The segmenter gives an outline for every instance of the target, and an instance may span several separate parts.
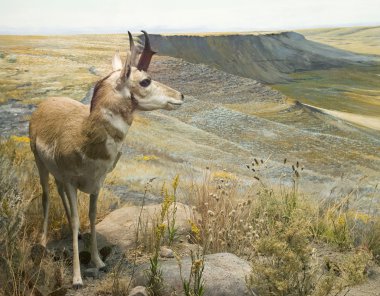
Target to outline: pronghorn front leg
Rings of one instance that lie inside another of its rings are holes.
[[[95,224],[96,226],[97,205],[98,193],[94,194],[90,194],[90,198],[89,215],[91,230],[91,259],[92,261],[98,269],[105,267],[105,266],[104,262],[100,258],[97,246],[96,229]]]
[[[77,189],[70,184],[65,184],[65,188],[66,194],[68,198],[70,206],[70,212],[71,216],[70,219],[72,231],[73,239],[73,288],[80,288],[84,285],[81,277],[80,266],[78,246],[78,241],[79,219],[77,205]]]

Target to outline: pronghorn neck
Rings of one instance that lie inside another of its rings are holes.
[[[83,127],[83,133],[86,135],[84,145],[85,154],[92,159],[108,159],[112,158],[107,144],[111,138],[113,143],[122,143],[133,120],[133,116],[136,109],[136,104],[132,94],[123,94],[116,90],[111,81],[103,79],[96,85],[91,103],[90,113]]]
[[[133,120],[133,116],[137,106],[136,102],[133,96],[129,91],[122,93],[117,90],[115,78],[119,75],[117,71],[112,73],[97,83],[95,87],[90,109],[91,110],[89,118],[92,123],[96,126],[103,125],[111,133],[111,137],[115,133],[119,135],[124,134],[125,135]]]

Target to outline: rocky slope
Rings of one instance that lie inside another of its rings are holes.
[[[362,187],[365,193],[371,192],[379,177],[380,160],[378,154],[380,148],[379,135],[376,131],[356,126],[314,109],[288,99],[278,92],[256,80],[227,73],[208,65],[191,63],[177,58],[155,55],[150,70],[153,78],[180,90],[186,95],[186,104],[177,111],[170,112],[162,111],[139,114],[133,124],[126,140],[125,154],[118,165],[113,177],[117,192],[123,192],[126,186],[137,185],[136,191],[151,178],[171,179],[177,172],[183,176],[200,176],[205,167],[232,172],[247,182],[253,181],[253,174],[244,166],[255,158],[270,159],[259,174],[278,181],[284,173],[291,173],[291,166],[282,164],[284,157],[294,164],[298,159],[305,168],[302,175],[303,189],[323,195],[330,194],[331,188],[339,186],[344,172],[344,190],[355,187],[363,175],[368,176]],[[0,61],[6,71],[0,75],[12,89],[31,81],[31,87],[35,92],[21,89],[18,100],[9,100],[0,106],[1,136],[21,135],[27,133],[27,116],[35,107],[34,102],[56,95],[63,89],[63,95],[70,91],[83,98],[89,89],[88,84],[108,74],[110,70],[110,62],[113,52],[117,47],[111,43],[125,44],[125,36],[72,36],[25,39],[20,38],[2,47],[6,57]],[[154,161],[142,161],[140,155],[153,155]],[[67,87],[65,82],[69,76],[72,83],[76,82],[84,84]],[[16,62],[7,62],[7,56],[16,55]],[[9,98],[17,94],[4,91],[4,97]],[[83,101],[88,103],[91,96],[89,92]],[[59,64],[60,73],[51,63]],[[38,92],[41,86],[45,88],[44,94]],[[53,88],[53,81],[62,85]],[[35,75],[42,71],[44,75]],[[89,75],[89,68],[94,70]]]
[[[222,35],[152,35],[151,39],[153,47],[158,50],[160,54],[181,58],[193,63],[204,63],[218,68],[229,73],[258,80],[267,83],[275,83],[284,82],[290,79],[287,74],[299,71],[337,67],[353,63],[370,61],[367,57],[361,56],[308,40],[301,34],[293,32],[280,32],[276,33],[266,33]]]

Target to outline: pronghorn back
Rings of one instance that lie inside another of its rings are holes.
[[[31,117],[29,131],[32,149],[34,153],[37,141],[47,146],[51,146],[55,145],[57,150],[57,155],[62,155],[67,154],[65,150],[74,149],[71,147],[78,147],[77,140],[80,140],[82,132],[81,128],[84,122],[89,115],[89,107],[75,100],[64,97],[55,97],[47,99],[41,103]]]

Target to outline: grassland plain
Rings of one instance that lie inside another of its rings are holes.
[[[307,30],[303,30],[297,31],[303,34],[307,38],[314,41],[330,45],[341,49],[364,54],[369,54],[373,55],[378,56],[380,55],[380,41],[378,37],[380,34],[380,26],[374,26],[372,27],[358,27],[328,28],[324,28]]]
[[[142,193],[148,180],[156,178],[150,190],[154,196],[160,195],[164,180],[172,180],[178,173],[181,177],[179,191],[183,199],[196,206],[203,215],[221,210],[221,206],[211,194],[216,194],[221,181],[230,184],[239,179],[239,188],[224,197],[225,211],[240,209],[239,200],[233,203],[228,200],[248,196],[242,194],[253,185],[262,188],[255,204],[258,216],[253,220],[251,215],[244,216],[263,238],[256,247],[279,262],[284,262],[277,251],[284,244],[278,241],[278,229],[288,230],[282,238],[305,225],[305,219],[312,212],[308,206],[303,207],[303,195],[296,202],[288,195],[274,195],[267,185],[285,186],[294,184],[292,164],[301,175],[297,186],[310,194],[311,199],[327,197],[327,213],[313,206],[315,215],[314,234],[300,233],[300,244],[288,245],[289,256],[298,259],[291,262],[309,263],[304,260],[314,236],[335,246],[351,249],[353,255],[342,273],[355,283],[361,282],[368,252],[358,249],[357,239],[352,230],[357,231],[363,223],[369,227],[364,234],[368,240],[362,248],[378,249],[378,225],[372,217],[376,217],[380,160],[379,133],[374,130],[351,124],[298,103],[277,91],[254,80],[226,73],[206,65],[189,63],[180,59],[164,56],[156,56],[151,66],[152,77],[183,91],[186,96],[186,104],[177,111],[169,113],[164,111],[137,115],[128,135],[120,163],[107,180],[107,189],[103,195],[112,199],[117,195],[127,202],[134,202],[132,190]],[[115,50],[127,48],[126,35],[79,35],[73,36],[28,37],[1,36],[0,52],[1,74],[1,129],[2,136],[12,137],[9,155],[12,166],[4,168],[3,175],[26,160],[27,167],[20,166],[22,172],[31,172],[30,188],[24,184],[19,191],[6,191],[34,199],[40,194],[27,147],[26,129],[28,116],[38,102],[49,96],[66,95],[87,103],[91,96],[91,87],[96,80],[109,73],[111,58]],[[277,281],[267,282],[269,289],[287,288],[295,285],[282,276],[290,272],[283,265]],[[210,224],[197,225],[206,233],[209,226],[215,231],[219,222],[210,218]],[[275,269],[264,261],[260,270],[271,273]],[[59,231],[57,227],[64,213],[57,211],[60,218],[55,219],[53,233]],[[212,171],[211,185],[204,181],[203,173]],[[232,230],[244,232],[244,227],[239,221]],[[261,228],[259,219],[268,219],[268,228]],[[215,250],[238,251],[222,248],[215,241]],[[10,175],[10,185],[19,177]],[[41,211],[36,204],[30,211]],[[260,212],[261,206],[266,207],[268,213]],[[252,277],[252,284],[263,279]],[[356,208],[367,211],[364,217]],[[271,233],[270,241],[263,233]],[[355,210],[349,211],[354,200]],[[206,203],[214,208],[206,210]],[[268,250],[265,246],[279,246]],[[12,213],[6,205],[6,213]],[[238,236],[230,239],[238,242]],[[263,181],[267,188],[260,187]],[[33,239],[37,235],[31,231]]]
[[[300,161],[304,167],[304,181],[309,191],[329,194],[333,187],[342,187],[341,175],[350,186],[356,186],[361,176],[368,176],[363,190],[370,193],[378,180],[379,154],[379,137],[376,131],[351,124],[293,102],[282,94],[252,79],[235,76],[202,64],[193,64],[179,59],[163,56],[155,56],[150,72],[156,79],[181,90],[187,97],[185,106],[179,110],[171,113],[159,112],[140,114],[130,130],[125,149],[125,153],[115,174],[115,179],[124,184],[130,182],[141,189],[146,179],[156,176],[163,178],[171,177],[179,170],[198,172],[207,166],[221,170],[225,169],[237,173],[243,180],[250,176],[244,164],[251,161],[252,157],[271,158],[265,170],[277,180],[283,172],[277,168],[284,158]],[[13,133],[26,134],[27,120],[36,103],[49,96],[69,96],[88,103],[91,95],[91,85],[110,71],[110,58],[116,49],[122,51],[127,47],[126,35],[79,35],[75,36],[1,36],[1,96],[4,102],[1,106],[2,133],[9,136]],[[139,155],[156,155],[159,159],[145,162],[136,160]],[[322,86],[328,79],[320,81]]]

